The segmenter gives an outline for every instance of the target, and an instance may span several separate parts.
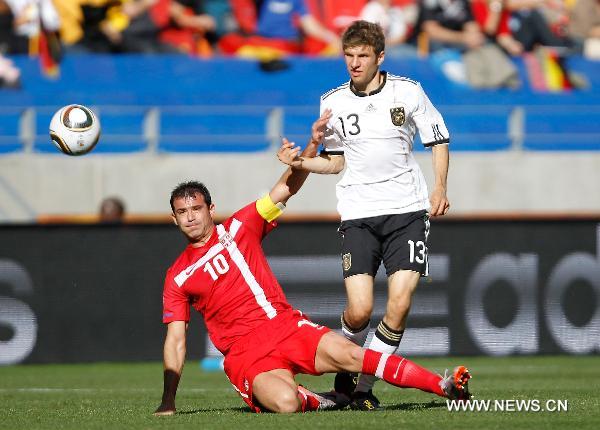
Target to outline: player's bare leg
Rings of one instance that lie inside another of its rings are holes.
[[[404,357],[382,353],[368,349],[361,348],[334,332],[329,332],[323,336],[318,346],[315,361],[315,369],[320,372],[338,372],[342,371],[357,372],[374,375],[393,385],[403,388],[415,388],[451,399],[467,399],[471,397],[468,391],[468,381],[471,377],[469,371],[463,366],[457,366],[454,370],[453,374],[443,377],[420,366]]]
[[[420,273],[409,270],[399,270],[392,274],[388,279],[388,298],[386,312],[384,319],[387,325],[396,330],[404,330],[412,301],[412,297],[416,289],[421,276]]]
[[[285,369],[277,369],[265,372],[256,376],[253,382],[253,394],[255,398],[263,407],[272,412],[285,413],[290,413],[297,412],[301,406],[301,402],[298,396],[298,392],[297,385],[291,372]]]
[[[319,343],[315,357],[315,368],[318,372],[327,373],[332,373],[345,371],[348,372],[360,372],[362,369],[362,365],[365,349],[353,343],[344,337],[332,331],[323,335]]]
[[[347,305],[341,317],[341,322],[342,332],[345,337],[357,345],[361,347],[365,345],[370,329],[370,319],[373,307],[373,296],[374,278],[367,274],[357,274],[345,278],[345,284],[347,295]],[[335,376],[334,391],[347,397],[347,401],[350,402],[357,384],[358,378],[358,373],[340,372]]]
[[[421,276],[418,272],[407,270],[398,270],[388,278],[388,297],[385,316],[378,325],[375,334],[365,347],[386,354],[392,354],[397,351],[403,335],[414,292]],[[351,407],[362,410],[369,410],[378,408],[379,402],[372,392],[373,386],[377,379],[374,375],[361,374],[358,380]]]
[[[253,396],[260,404],[265,409],[272,412],[281,413],[306,412],[311,411],[333,409],[338,409],[347,405],[347,403],[341,404],[334,394],[325,396],[314,393],[303,386],[298,386],[291,372],[285,369],[275,369],[270,371],[264,372],[256,376],[253,383]]]
[[[359,274],[350,276],[345,279],[345,286],[347,294],[347,305],[344,311],[344,318],[347,324],[352,328],[359,328],[364,326],[370,319],[373,308],[373,293],[374,279],[371,275],[365,274]],[[353,342],[362,346],[363,343]]]

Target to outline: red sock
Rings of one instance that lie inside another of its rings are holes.
[[[298,386],[298,397],[301,402],[300,411],[303,412],[316,411],[320,405],[319,400],[308,390],[301,386]]]
[[[439,385],[441,377],[426,369],[403,357],[382,353],[372,350],[367,349],[365,352],[362,369],[362,373],[376,376],[393,385],[404,388],[416,388],[428,392],[434,393],[445,398],[446,396]]]

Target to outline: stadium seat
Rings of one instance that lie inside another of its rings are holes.
[[[51,107],[40,107],[36,108],[35,125],[35,130],[34,151],[38,152],[51,153],[57,152],[56,148],[52,142],[49,135],[49,125],[53,115],[61,106],[53,106]]]
[[[312,122],[318,117],[318,96],[346,80],[344,62],[337,58],[288,57],[283,70],[265,71],[256,61],[216,57],[206,62],[179,55],[150,56],[136,55],[111,56],[110,55],[66,56],[61,66],[61,76],[55,80],[40,79],[38,65],[26,56],[13,58],[28,84],[20,90],[0,90],[0,154],[29,149],[27,136],[34,136],[33,151],[56,153],[48,135],[49,119],[60,106],[77,101],[98,110],[102,125],[101,141],[93,153],[116,153],[155,150],[167,152],[246,152],[267,150],[283,134],[300,145],[306,144]],[[600,63],[577,57],[568,59],[570,67],[589,81],[589,89],[557,93],[535,92],[527,82],[522,60],[514,59],[523,77],[523,87],[518,90],[478,91],[456,86],[439,76],[427,59],[407,59],[386,57],[384,70],[408,76],[421,82],[430,98],[443,115],[451,134],[451,149],[458,151],[487,151],[510,150],[513,142],[526,150],[600,150],[600,96],[598,91]],[[310,0],[309,5],[316,15],[330,23],[339,15],[352,16],[367,0],[327,1]],[[274,128],[271,112],[281,110],[283,120]],[[32,108],[34,122],[22,121],[22,112]],[[517,105],[525,116],[510,121]],[[424,150],[417,141],[415,151]],[[89,85],[89,76],[94,76],[93,85]],[[158,115],[147,115],[151,108]]]
[[[161,129],[159,151],[188,152],[249,152],[267,149],[271,143],[267,137],[267,128],[268,116],[271,109],[267,108],[237,107],[220,108],[198,108],[191,107],[178,109],[165,108],[161,112]]]
[[[309,107],[288,107],[284,109],[283,130],[283,134],[291,141],[303,147],[304,147],[310,137],[312,124],[317,119],[319,114],[317,106],[311,106]]]
[[[439,107],[443,114],[446,125],[450,132],[451,149],[461,151],[491,151],[510,149],[511,143],[508,133],[508,124],[511,107],[478,106],[474,107],[466,107],[457,106],[453,107]],[[415,145],[415,150],[422,150],[422,145]]]
[[[526,108],[525,133],[525,139],[523,145],[524,149],[535,150],[600,150],[600,123],[598,119],[600,115],[600,108],[596,106],[557,106],[551,109],[542,107],[532,107]]]
[[[98,111],[102,127],[101,144],[93,151],[100,153],[117,152],[115,153],[142,151],[146,149],[147,143],[144,138],[144,122],[146,113],[146,109],[141,108],[113,107],[108,107]]]
[[[21,113],[20,111],[9,108],[7,109],[0,109],[0,153],[8,153],[18,151],[24,149],[19,139],[19,128]]]

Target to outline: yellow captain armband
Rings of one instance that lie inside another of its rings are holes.
[[[259,214],[268,222],[272,221],[279,217],[282,213],[285,207],[285,205],[281,202],[276,204],[272,201],[268,193],[263,197],[256,201],[256,207]]]

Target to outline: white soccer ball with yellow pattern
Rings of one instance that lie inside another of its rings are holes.
[[[101,129],[100,122],[92,110],[82,105],[73,104],[60,108],[54,115],[51,120],[49,129],[51,140],[58,149],[65,154],[70,155],[83,155],[91,151],[96,145],[99,139]]]

